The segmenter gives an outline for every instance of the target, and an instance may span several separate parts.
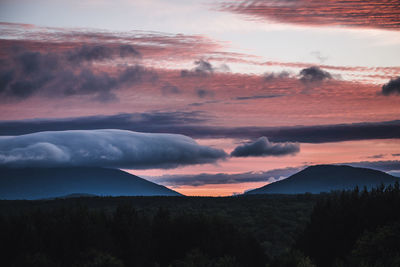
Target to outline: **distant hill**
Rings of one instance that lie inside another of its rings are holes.
[[[342,165],[317,165],[315,166],[311,166],[283,180],[275,182],[259,188],[246,192],[246,194],[299,194],[308,192],[312,193],[329,192],[333,190],[354,189],[355,186],[359,186],[361,190],[365,186],[370,189],[370,188],[378,186],[382,183],[386,185],[395,183],[396,181],[400,181],[400,179],[391,175],[380,171],[364,168],[360,168]]]
[[[179,196],[179,193],[165,187],[120,170],[94,167],[73,167],[69,168],[24,168],[20,169],[4,168],[0,168],[0,199],[40,199],[70,196],[76,194],[82,195],[115,196]]]

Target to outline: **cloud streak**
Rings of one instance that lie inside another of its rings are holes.
[[[206,173],[198,174],[194,175],[190,174],[186,175],[166,175],[158,177],[145,177],[149,180],[167,186],[179,187],[180,186],[201,186],[209,184],[235,184],[251,182],[273,182],[287,177],[303,169],[305,167],[287,167],[289,168],[275,169],[263,172],[249,172],[233,174],[223,173],[212,174]]]
[[[273,142],[290,142],[313,143],[338,142],[343,141],[377,139],[398,139],[400,136],[400,121],[370,122],[347,124],[336,124],[326,125],[304,126],[272,127],[227,127],[209,126],[211,118],[207,113],[195,111],[189,112],[156,112],[138,113],[126,113],[106,116],[106,115],[57,119],[39,119],[4,121],[0,121],[0,136],[27,134],[42,131],[113,129],[129,130],[143,132],[184,134],[196,138],[243,138],[254,139],[260,136],[268,136],[269,140]]]
[[[219,160],[226,158],[227,154],[222,150],[199,145],[192,139],[186,136],[173,134],[140,133],[122,130],[97,130],[87,131],[74,131],[44,132],[17,136],[0,137],[0,167],[55,167],[88,166],[137,169],[170,168],[181,166],[197,164],[214,163]]]
[[[400,7],[397,0],[380,1],[374,0],[358,0],[354,1],[350,0],[315,1],[309,0],[259,0],[255,1],[249,0],[241,1],[226,1],[219,4],[219,10],[247,15],[269,21],[311,26],[341,26],[350,27],[371,28],[393,30],[400,30]]]
[[[300,150],[300,145],[297,143],[291,143],[287,142],[283,143],[278,143],[270,142],[266,136],[257,139],[256,141],[247,143],[236,147],[231,153],[231,157],[251,157],[251,156],[255,157],[276,156],[281,156],[292,155],[297,154]]]
[[[180,61],[184,59],[202,58],[207,56],[219,54],[218,50],[222,47],[220,44],[204,36],[198,35],[170,34],[169,33],[140,31],[118,32],[114,31],[78,29],[39,27],[40,26],[11,23],[5,23],[0,22],[0,30],[2,33],[3,40],[0,40],[0,57],[6,56],[8,51],[18,46],[23,47],[28,50],[33,50],[39,52],[64,52],[68,50],[80,49],[79,51],[71,54],[71,59],[84,57],[88,60],[104,60],[112,56],[114,58],[131,56],[132,57],[140,55],[142,60],[154,61],[159,64],[162,61]]]

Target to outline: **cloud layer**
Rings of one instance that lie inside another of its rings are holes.
[[[400,6],[397,0],[378,1],[376,0],[337,0],[323,1],[301,0],[260,0],[256,1],[250,0],[244,0],[240,1],[226,1],[219,4],[221,10],[248,15],[267,20],[294,24],[316,26],[339,26],[386,29],[396,30],[400,30]]]
[[[289,168],[275,169],[263,172],[251,172],[232,174],[223,173],[211,174],[205,173],[193,175],[166,175],[159,177],[146,177],[147,179],[160,184],[168,186],[172,186],[176,187],[183,186],[201,186],[209,184],[232,184],[252,182],[274,182],[281,179],[286,178],[291,175],[303,169],[305,167],[287,167]]]
[[[211,124],[208,113],[192,111],[194,112],[159,112],[137,113],[127,113],[112,115],[80,117],[57,119],[40,119],[5,121],[0,121],[0,136],[25,134],[42,131],[81,130],[106,129],[117,129],[137,131],[142,132],[165,133],[183,134],[196,138],[247,138],[252,139],[261,136],[268,136],[269,140],[273,142],[291,142],[314,143],[335,142],[357,140],[400,138],[400,121],[368,122],[349,124],[340,124],[305,126],[279,127],[229,127],[207,126]]]
[[[120,130],[97,130],[87,131],[82,130],[76,131],[42,132],[18,136],[12,136],[0,137],[0,167],[57,167],[80,166],[92,166],[118,168],[141,169],[164,168],[173,168],[186,165],[212,163],[227,157],[224,151],[197,144],[194,140],[186,136],[173,134],[158,134],[142,133]]]
[[[253,156],[257,157],[268,156],[277,156],[294,155],[300,151],[300,145],[297,143],[291,143],[287,142],[283,143],[278,143],[270,142],[267,137],[261,137],[253,142],[247,143],[239,146],[234,149],[231,153],[231,157],[248,157]]]

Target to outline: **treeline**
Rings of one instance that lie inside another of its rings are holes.
[[[351,191],[337,192],[330,194],[315,205],[309,222],[304,230],[299,236],[290,253],[277,258],[272,266],[289,266],[354,267],[400,267],[400,189],[398,181],[394,186],[381,186],[369,191],[365,188],[360,191],[358,187]]]
[[[35,211],[16,216],[0,217],[0,249],[2,256],[2,266],[109,266],[216,266],[264,266],[267,260],[261,247],[255,239],[239,231],[228,222],[217,217],[212,217],[204,215],[187,215],[171,216],[167,210],[159,209],[155,215],[150,217],[140,214],[129,205],[119,207],[112,213],[95,210],[89,210],[85,207],[65,208],[56,209],[50,212]]]
[[[297,234],[305,227],[315,203],[321,196],[307,194],[309,195],[255,195],[232,197],[128,197],[88,197],[61,199],[33,201],[0,201],[0,215],[9,216],[17,216],[21,214],[30,214],[32,210],[40,210],[43,214],[63,207],[68,210],[74,210],[77,206],[86,207],[90,211],[103,211],[110,216],[119,206],[129,206],[135,210],[139,217],[152,218],[158,213],[160,208],[168,211],[171,218],[188,216],[200,218],[205,217],[215,217],[219,220],[226,222],[239,231],[255,238],[262,247],[267,257],[272,258],[289,249],[294,244]]]
[[[279,196],[262,196],[231,198],[91,198],[75,200],[35,202],[4,202],[9,208],[2,211],[10,211],[13,204],[20,205],[13,213],[3,212],[0,218],[0,236],[1,266],[86,266],[155,266],[177,267],[184,266],[215,267],[219,266],[318,267],[400,267],[400,188],[397,182],[394,186],[382,186],[369,191],[365,189],[317,195]]]

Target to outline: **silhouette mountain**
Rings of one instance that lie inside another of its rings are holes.
[[[380,171],[364,168],[353,167],[344,165],[317,165],[315,166],[311,166],[287,178],[244,193],[247,194],[300,194],[308,192],[313,193],[329,192],[333,190],[347,190],[354,189],[356,185],[361,189],[365,186],[369,189],[384,184],[386,185],[393,184],[400,179],[391,175]]]
[[[72,167],[68,168],[23,168],[19,169],[7,168],[0,168],[0,199],[39,199],[61,197],[76,194],[107,196],[179,196],[181,194],[165,187],[151,182],[121,170],[95,167]]]

